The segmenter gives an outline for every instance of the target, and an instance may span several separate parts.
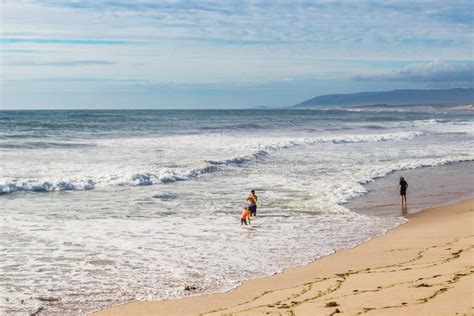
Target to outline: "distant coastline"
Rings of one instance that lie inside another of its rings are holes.
[[[405,104],[407,105],[399,104],[371,104],[367,105],[343,106],[344,109],[349,109],[365,111],[375,110],[386,111],[422,111],[426,110],[459,111],[470,111],[474,110],[474,104]],[[321,107],[319,107],[304,108],[307,109],[317,109]]]
[[[424,105],[436,106],[443,105],[455,106],[466,105],[470,105],[474,104],[474,88],[455,88],[453,89],[403,89],[387,91],[353,93],[345,94],[335,94],[323,95],[315,97],[292,106],[294,108],[306,108],[330,106],[397,106]]]

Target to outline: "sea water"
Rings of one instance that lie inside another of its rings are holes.
[[[153,300],[229,290],[244,280],[268,275],[359,244],[404,222],[401,214],[378,214],[355,212],[344,203],[367,192],[367,184],[394,171],[449,164],[474,160],[474,111],[426,107],[400,109],[238,110],[167,111],[0,111],[0,312],[7,314],[27,314],[40,310],[49,314],[79,314],[134,300]],[[241,226],[239,217],[250,189],[255,189],[260,201],[257,216],[248,227]]]

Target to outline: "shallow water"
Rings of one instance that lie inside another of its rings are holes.
[[[223,291],[237,286],[242,280],[267,275],[358,244],[405,221],[401,214],[388,212],[383,216],[373,213],[360,213],[350,210],[345,203],[356,197],[365,195],[373,180],[380,179],[399,170],[406,170],[410,197],[417,182],[413,176],[419,167],[438,166],[474,159],[473,111],[434,111],[421,112],[320,110],[268,110],[259,111],[44,111],[0,112],[0,155],[2,164],[0,178],[1,231],[0,248],[4,259],[0,263],[0,308],[7,313],[30,313],[41,307],[49,314],[82,313],[136,299],[155,299],[190,295],[184,288],[187,284],[198,287],[192,294]],[[252,227],[241,227],[238,219],[249,189],[256,189],[261,202]]]
[[[436,167],[425,167],[412,170],[397,171],[375,181],[370,183],[366,187],[369,192],[365,195],[352,199],[346,206],[350,209],[362,214],[382,216],[395,216],[400,215],[404,216],[427,208],[454,203],[466,199],[474,198],[474,162],[462,162]],[[401,208],[398,181],[402,175],[409,184],[409,188],[407,194],[407,208]]]

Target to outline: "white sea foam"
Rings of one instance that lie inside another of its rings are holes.
[[[247,154],[243,154],[228,158],[217,160],[208,160],[195,163],[201,165],[193,168],[162,168],[156,171],[148,171],[126,175],[111,174],[107,175],[102,174],[98,177],[91,176],[83,179],[63,179],[55,180],[49,179],[39,180],[10,179],[6,181],[0,182],[0,194],[7,194],[17,192],[51,192],[77,190],[88,190],[93,189],[97,186],[118,185],[144,185],[163,184],[194,179],[200,175],[218,171],[222,168],[242,165],[246,163],[292,147],[313,145],[317,143],[336,143],[334,144],[369,142],[375,142],[397,140],[408,140],[424,134],[419,131],[403,132],[377,134],[340,135],[287,139],[265,143],[259,141],[244,144],[240,152],[251,152]],[[136,140],[112,140],[105,143],[109,146],[116,145],[122,145],[126,142],[136,142]],[[149,139],[140,145],[148,146],[157,140],[156,139]]]
[[[47,181],[43,182],[20,182],[16,181],[4,184],[0,184],[0,194],[5,194],[17,192],[49,192],[58,191],[81,190],[89,190],[95,188],[95,183],[91,180],[84,180],[86,181],[75,182],[77,183],[61,181],[53,183]]]

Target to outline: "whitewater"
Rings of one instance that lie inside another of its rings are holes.
[[[49,314],[82,314],[105,307],[139,299],[159,299],[230,290],[244,280],[268,275],[359,244],[404,222],[402,215],[378,216],[358,213],[347,208],[347,201],[367,193],[367,184],[396,171],[403,171],[410,182],[410,170],[474,160],[474,112],[463,109],[396,110],[328,109],[321,110],[95,111],[0,111],[0,247],[3,259],[0,263],[0,309],[8,314],[30,314],[41,308]],[[242,228],[239,224],[239,214],[250,189],[256,190],[261,202],[253,227]],[[196,287],[193,291],[185,291],[186,286]]]

